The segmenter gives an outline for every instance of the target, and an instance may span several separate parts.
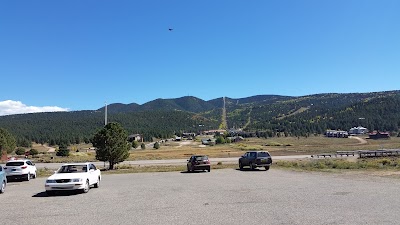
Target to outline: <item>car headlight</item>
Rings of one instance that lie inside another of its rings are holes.
[[[75,178],[77,179],[72,179],[72,182],[81,182],[83,180],[80,178]]]
[[[54,180],[46,180],[46,183],[56,183],[56,181]]]

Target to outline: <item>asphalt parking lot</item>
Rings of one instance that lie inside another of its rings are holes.
[[[0,224],[11,225],[18,225],[76,224],[226,224],[397,224],[400,219],[399,179],[365,176],[283,171],[271,168],[271,170],[241,171],[233,169],[212,170],[211,173],[203,172],[189,173],[181,172],[104,175],[99,189],[92,189],[86,194],[65,194],[49,197],[44,192],[44,177],[26,182],[13,182],[8,185],[5,193],[0,196]]]

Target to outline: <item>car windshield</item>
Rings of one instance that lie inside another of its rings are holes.
[[[8,162],[7,161],[6,166],[20,166],[24,165],[24,162],[16,161],[18,162]]]
[[[87,166],[85,165],[64,165],[66,166],[62,166],[58,171],[58,173],[78,173],[87,172]]]
[[[266,152],[259,152],[258,155],[258,157],[269,157],[270,155]]]
[[[196,156],[195,159],[197,161],[208,160],[208,157],[206,156]]]

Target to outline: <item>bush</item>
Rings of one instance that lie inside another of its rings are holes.
[[[142,150],[146,149],[146,147],[144,143],[141,144],[141,148]]]
[[[24,155],[25,153],[25,149],[21,147],[19,147],[15,150],[15,154],[18,155]]]
[[[226,142],[223,136],[218,136],[216,140],[216,144],[225,144]]]
[[[159,149],[160,147],[160,146],[159,142],[155,142],[153,148],[155,149]]]
[[[132,147],[135,149],[139,146],[139,142],[135,140],[132,142]]]
[[[30,149],[29,154],[33,156],[34,156],[39,154],[38,150],[34,149]]]
[[[69,156],[70,152],[70,151],[67,147],[66,145],[60,145],[59,149],[56,154],[58,156],[63,156],[61,157],[68,156]]]

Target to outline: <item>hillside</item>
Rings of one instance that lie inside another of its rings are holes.
[[[291,136],[305,136],[313,134],[322,134],[327,129],[337,129],[346,130],[354,126],[362,125],[371,130],[392,131],[398,132],[400,124],[400,91],[389,91],[385,92],[361,93],[352,93],[346,94],[334,93],[318,94],[298,97],[271,95],[261,95],[238,99],[226,97],[227,124],[229,128],[240,128],[266,136],[286,135]],[[147,141],[154,137],[171,137],[174,133],[187,132],[198,132],[207,129],[217,129],[221,122],[223,99],[219,98],[207,101],[191,96],[186,96],[181,98],[171,99],[157,99],[141,105],[135,103],[127,104],[116,103],[108,105],[108,121],[120,122],[129,133],[139,133],[144,135]],[[104,107],[94,111],[90,110],[67,112],[39,113],[3,116],[0,117],[0,127],[5,128],[20,139],[27,139],[39,142],[44,142],[68,140],[70,142],[89,141],[93,134],[104,125]],[[360,120],[361,117],[366,119]]]

